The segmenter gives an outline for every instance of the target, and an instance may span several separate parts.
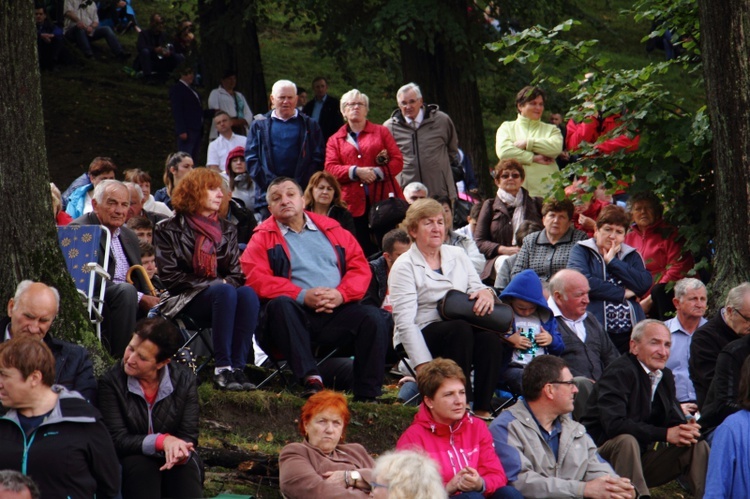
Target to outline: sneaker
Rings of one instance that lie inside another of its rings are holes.
[[[225,369],[214,375],[213,381],[216,388],[225,390],[234,391],[240,391],[243,389],[241,384],[235,381],[235,377],[233,371],[230,369]]]
[[[239,368],[235,368],[232,373],[234,378],[235,382],[239,383],[244,391],[253,391],[257,389],[256,385],[250,382],[245,374],[243,369]]]
[[[301,395],[302,398],[308,398],[317,393],[324,390],[324,386],[322,382],[316,378],[308,378],[304,383],[304,390]]]

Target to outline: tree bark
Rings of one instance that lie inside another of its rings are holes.
[[[716,225],[714,271],[711,287],[718,292],[712,294],[714,299],[723,304],[723,297],[730,288],[744,281],[750,281],[750,207],[749,203],[750,149],[750,78],[750,42],[746,35],[750,30],[750,5],[744,0],[728,0],[720,2],[709,0],[699,0],[702,50],[707,101],[713,139],[712,153],[715,173]]]
[[[0,3],[0,199],[3,205],[0,238],[2,250],[0,254],[0,304],[4,307],[20,281],[26,279],[44,282],[57,288],[61,296],[61,308],[53,326],[57,336],[93,345],[96,340],[71,278],[67,272],[58,243],[51,203],[51,195],[47,165],[40,85],[36,46],[36,32],[33,20],[33,2],[9,1]]]
[[[254,114],[263,113],[268,110],[268,97],[266,90],[260,48],[254,14],[246,17],[246,13],[254,11],[255,3],[238,2],[230,0],[199,0],[199,13],[201,24],[201,52],[205,69],[204,79],[209,89],[217,87],[225,70],[232,69],[237,71],[237,90],[244,94]]]
[[[480,190],[487,192],[494,191],[489,174],[487,153],[476,72],[473,66],[473,59],[477,56],[466,52],[457,52],[453,47],[446,47],[445,43],[436,34],[431,44],[433,51],[421,49],[413,42],[401,42],[400,49],[403,82],[415,82],[421,87],[425,103],[439,103],[440,109],[450,116],[456,128],[459,138],[459,147],[471,158],[476,176],[480,183]],[[467,33],[467,40],[471,39],[468,32],[471,27],[465,2],[455,2],[454,13],[457,19],[461,20]]]

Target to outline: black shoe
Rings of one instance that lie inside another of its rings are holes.
[[[230,369],[224,369],[217,374],[215,374],[213,379],[215,386],[219,389],[223,389],[231,391],[242,391],[243,388],[241,384],[236,381],[233,371]]]
[[[257,389],[256,385],[250,382],[246,376],[243,369],[239,368],[235,368],[232,373],[234,378],[235,382],[239,383],[244,391],[253,391]]]
[[[304,386],[304,390],[301,395],[302,398],[308,398],[317,393],[325,389],[325,388],[322,382],[316,378],[310,378],[305,381]]]

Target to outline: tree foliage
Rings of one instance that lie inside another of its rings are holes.
[[[650,63],[642,67],[627,69],[612,66],[609,61],[599,55],[596,40],[574,41],[569,33],[578,23],[571,19],[550,28],[536,25],[515,35],[507,36],[491,46],[505,64],[523,64],[531,68],[535,83],[566,96],[571,104],[566,117],[579,121],[590,119],[599,113],[603,116],[619,116],[619,127],[597,141],[601,142],[621,134],[640,135],[640,148],[634,152],[603,155],[594,150],[595,144],[583,144],[580,151],[581,160],[568,166],[557,176],[556,196],[564,197],[562,190],[572,176],[587,176],[592,188],[603,183],[612,192],[620,180],[630,181],[632,191],[649,189],[659,195],[667,209],[666,218],[677,227],[685,238],[687,250],[706,258],[714,252],[710,244],[715,235],[714,186],[713,167],[710,158],[712,135],[705,105],[693,108],[666,90],[661,81],[666,77],[701,80],[696,11],[693,0],[670,2],[659,0],[641,0],[632,7],[640,18],[661,19],[671,16],[670,25],[675,33],[690,33],[683,55],[676,60]],[[660,36],[663,32],[657,29],[650,36]],[[701,265],[705,267],[708,260],[704,258]]]

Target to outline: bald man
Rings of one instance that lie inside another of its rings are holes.
[[[92,363],[85,348],[78,345],[54,338],[48,333],[59,309],[59,294],[57,290],[42,283],[24,280],[17,287],[14,297],[9,300],[7,308],[8,316],[0,320],[0,329],[3,335],[3,341],[20,336],[30,336],[46,343],[55,357],[55,378],[54,383],[78,392],[92,404],[96,404],[97,384],[94,376]]]

